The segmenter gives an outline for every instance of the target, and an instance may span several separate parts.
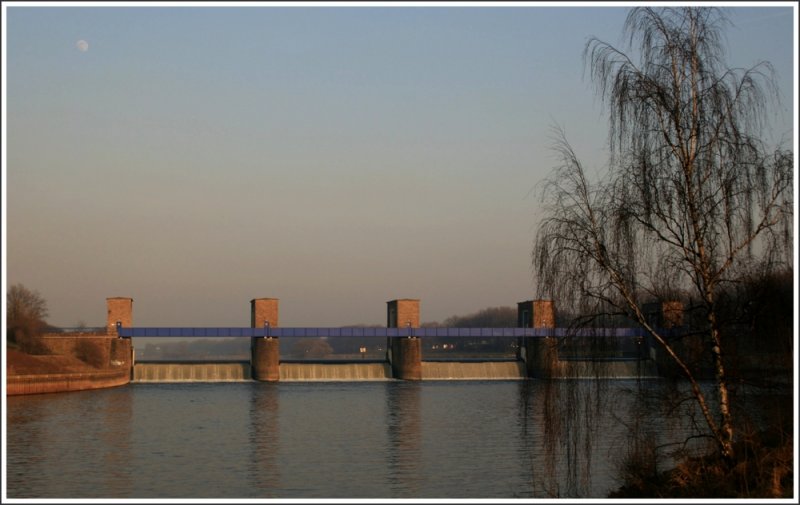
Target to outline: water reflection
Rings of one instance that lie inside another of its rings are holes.
[[[280,438],[279,385],[275,383],[257,383],[253,385],[250,397],[250,403],[249,445],[251,450],[250,463],[247,469],[252,484],[257,488],[259,496],[270,497],[279,496],[281,477],[280,472],[281,468],[279,459],[280,445]]]
[[[387,456],[389,471],[389,483],[392,496],[419,496],[421,480],[419,464],[422,440],[421,433],[421,383],[414,381],[388,383],[386,387],[387,417],[387,429],[389,441],[389,449]]]
[[[43,483],[41,466],[46,464],[49,452],[47,448],[51,446],[49,435],[47,419],[52,408],[52,403],[46,400],[53,395],[34,395],[30,396],[7,396],[7,469],[7,479],[8,497],[31,497],[30,490],[39,488]]]
[[[540,453],[539,448],[536,443],[539,438],[537,434],[541,432],[536,426],[533,396],[535,390],[533,381],[518,381],[517,386],[517,400],[516,409],[519,444],[517,448],[517,455],[519,459],[523,482],[529,480],[531,490],[520,494],[519,498],[536,497],[537,479],[542,479],[539,475],[540,469],[536,463],[537,457]]]
[[[87,487],[85,497],[125,496],[131,494],[132,484],[130,471],[131,449],[131,400],[124,387],[105,390],[12,397],[7,398],[8,495],[15,498],[57,498],[73,496],[74,482],[83,482]]]
[[[559,380],[555,381],[520,381],[517,386],[518,421],[521,459],[529,469],[530,495],[535,498],[551,498],[603,496],[613,483],[620,451],[624,446],[627,425],[623,422],[631,415],[631,396],[621,387],[608,388],[609,382],[601,380]]]
[[[7,490],[11,498],[424,498],[525,498],[602,497],[618,485],[619,463],[638,435],[660,447],[696,434],[694,413],[688,410],[677,423],[668,421],[664,410],[687,393],[660,382],[563,380],[559,381],[525,381],[471,381],[181,384],[137,385],[109,390],[7,398]]]
[[[132,494],[133,486],[130,462],[133,456],[131,448],[131,421],[133,416],[131,395],[118,389],[105,390],[100,394],[92,395],[101,413],[100,429],[96,436],[105,449],[102,457],[104,472],[98,472],[106,478],[105,488],[114,490],[114,496],[128,496]]]

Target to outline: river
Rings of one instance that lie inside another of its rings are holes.
[[[629,390],[637,387],[636,380],[604,381],[603,405],[590,401],[598,409],[592,416],[564,417],[565,409],[575,414],[584,400],[598,394],[595,381],[499,381],[348,382],[132,384],[108,390],[7,397],[7,497],[12,498],[201,498],[222,499],[245,498],[505,498],[604,497],[617,485],[618,463],[628,447],[626,421],[632,419]],[[687,428],[671,426],[654,414],[660,436],[673,436]]]

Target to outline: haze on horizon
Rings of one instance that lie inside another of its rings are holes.
[[[550,128],[559,124],[587,166],[603,170],[608,121],[583,68],[582,51],[590,35],[619,45],[628,8],[613,6],[408,7],[278,7],[269,5],[182,7],[35,7],[5,2],[4,181],[4,282],[34,288],[48,301],[51,325],[105,324],[105,297],[132,296],[137,326],[248,326],[251,298],[280,298],[280,326],[336,326],[385,323],[386,300],[419,297],[423,323],[492,306],[508,306],[535,296],[529,257],[538,216],[538,185],[553,169]],[[727,29],[729,66],[747,67],[766,59],[777,71],[781,102],[766,137],[795,145],[795,11],[789,6],[737,6],[725,8],[733,25]]]

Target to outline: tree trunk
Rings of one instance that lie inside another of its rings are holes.
[[[731,462],[734,458],[734,449],[733,445],[734,437],[734,430],[730,408],[727,379],[725,372],[721,350],[720,339],[720,335],[714,310],[710,311],[708,317],[709,322],[711,326],[711,334],[713,343],[712,350],[713,361],[716,385],[718,392],[720,406],[721,426],[720,433],[716,436],[721,454],[726,461]]]

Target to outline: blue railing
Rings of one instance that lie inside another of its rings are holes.
[[[391,338],[414,337],[464,337],[468,338],[491,337],[624,337],[642,337],[646,335],[643,329],[635,328],[593,328],[581,329],[557,328],[419,328],[379,328],[345,327],[338,328],[326,327],[262,327],[258,328],[240,327],[222,327],[218,328],[198,327],[118,327],[118,334],[122,337],[272,337],[276,338],[287,337],[328,337],[332,338],[349,337],[386,337]]]

